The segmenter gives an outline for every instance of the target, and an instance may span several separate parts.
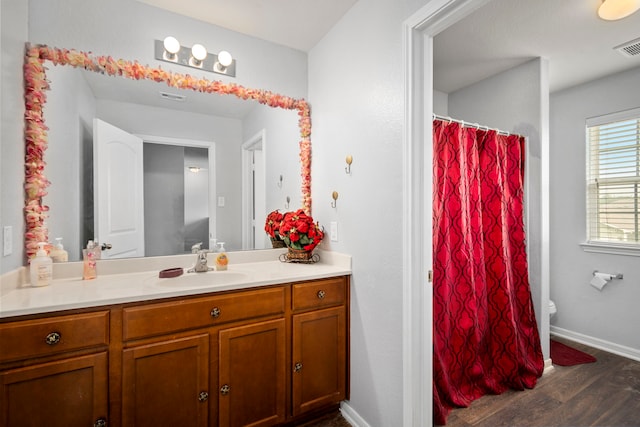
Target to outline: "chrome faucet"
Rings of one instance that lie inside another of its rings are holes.
[[[187,270],[187,273],[198,272],[202,272],[213,271],[215,267],[211,267],[207,265],[208,260],[207,259],[207,254],[211,251],[201,249],[197,251],[197,257],[196,262],[191,268]]]

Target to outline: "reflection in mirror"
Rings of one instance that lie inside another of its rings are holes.
[[[88,54],[39,46],[28,49],[25,69],[27,145],[26,202],[27,231],[25,240],[29,257],[38,241],[50,241],[61,236],[71,261],[80,259],[81,250],[89,238],[112,244],[115,249],[104,252],[105,257],[118,256],[118,232],[109,237],[99,227],[100,220],[119,218],[119,227],[128,230],[130,222],[117,214],[99,214],[98,204],[103,198],[94,179],[105,166],[94,146],[94,118],[143,139],[143,197],[132,197],[134,187],[129,177],[117,197],[108,192],[123,212],[136,211],[126,203],[139,204],[143,217],[141,252],[135,256],[152,256],[191,252],[191,247],[201,242],[203,248],[209,247],[213,240],[224,241],[227,251],[270,247],[261,226],[268,211],[285,208],[285,199],[290,196],[292,209],[301,206],[310,212],[310,122],[308,105],[305,101],[231,84],[200,79],[104,57],[93,58]],[[119,154],[111,159],[116,172],[126,162]],[[122,177],[132,168],[128,166],[113,176]],[[247,158],[259,164],[247,168]],[[45,168],[43,154],[48,145]],[[276,184],[282,174],[284,185]]]

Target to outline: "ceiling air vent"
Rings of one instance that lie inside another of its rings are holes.
[[[614,48],[616,50],[626,57],[631,57],[640,56],[640,38],[627,42]]]
[[[160,92],[160,96],[164,99],[174,101],[180,102],[184,102],[186,100],[186,96],[177,94],[173,94],[165,92]]]

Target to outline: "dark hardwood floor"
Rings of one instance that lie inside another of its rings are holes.
[[[595,356],[598,360],[594,363],[568,367],[554,366],[554,370],[542,377],[534,389],[522,391],[510,391],[498,396],[485,396],[473,402],[470,407],[453,410],[448,418],[447,427],[485,426],[489,427],[506,426],[510,427],[523,426],[558,426],[567,427],[600,426],[614,427],[623,426],[640,426],[640,362],[629,359],[559,338],[554,339]]]

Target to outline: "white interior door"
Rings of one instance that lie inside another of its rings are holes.
[[[96,238],[100,243],[108,243],[112,245],[112,249],[103,251],[102,258],[144,257],[144,209],[143,176],[143,140],[101,120],[95,118],[93,123],[94,145],[94,222]]]

